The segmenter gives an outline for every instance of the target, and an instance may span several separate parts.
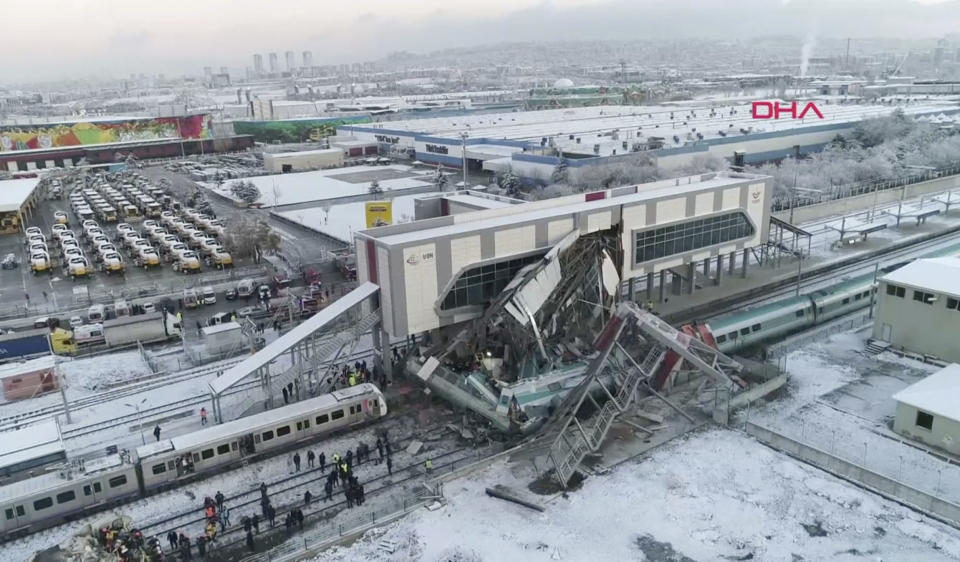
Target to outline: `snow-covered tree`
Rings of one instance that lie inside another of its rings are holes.
[[[383,193],[383,189],[380,185],[378,180],[374,179],[370,184],[368,190],[369,193],[374,195]]]
[[[567,160],[561,157],[558,162],[551,175],[551,181],[555,184],[568,182],[568,166],[566,161]]]
[[[247,180],[238,180],[230,184],[230,191],[233,196],[240,200],[249,204],[254,203],[260,199],[261,195],[259,188],[251,181]]]

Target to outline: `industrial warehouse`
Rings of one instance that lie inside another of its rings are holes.
[[[960,112],[952,98],[909,102],[901,101],[880,104],[846,103],[828,99],[812,102],[816,112],[796,103],[772,102],[785,107],[783,118],[776,118],[768,111],[758,119],[751,104],[679,103],[675,106],[601,106],[394,121],[377,125],[347,125],[336,128],[339,136],[380,143],[382,153],[397,150],[411,153],[417,160],[450,166],[504,172],[545,182],[562,158],[574,173],[585,167],[624,162],[641,156],[654,158],[658,166],[667,169],[680,167],[699,155],[716,155],[741,165],[762,162],[819,151],[838,135],[846,134],[865,119],[887,115],[898,108],[913,116],[938,118],[951,124]]]

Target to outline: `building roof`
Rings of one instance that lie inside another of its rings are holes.
[[[48,419],[19,429],[0,433],[0,467],[6,467],[18,464],[33,459],[64,451],[59,426],[53,417]]]
[[[915,407],[921,410],[954,420],[960,420],[960,402],[957,398],[960,394],[960,365],[955,364],[950,365],[893,395],[895,401]]]
[[[19,210],[27,199],[32,193],[40,181],[40,178],[24,178],[10,180],[0,181],[0,212],[10,212]]]
[[[269,157],[274,159],[297,158],[297,157],[323,154],[342,153],[341,148],[329,148],[327,149],[321,149],[302,151],[275,153],[264,153],[265,158]]]
[[[399,232],[389,226],[361,232],[388,245],[403,245],[424,240],[507,226],[511,225],[555,218],[622,205],[627,205],[664,197],[678,197],[686,194],[729,187],[751,181],[763,182],[765,176],[746,174],[713,173],[605,190],[606,195],[603,199],[585,200],[588,194],[579,194],[532,203],[513,205],[499,209],[490,209],[459,215],[461,219],[453,223],[433,224],[423,224],[421,229],[412,229],[410,224],[396,225],[403,228]]]
[[[903,285],[936,293],[960,297],[960,259],[953,257],[938,257],[940,258],[919,259],[882,277],[882,281],[890,283]]]
[[[55,365],[55,358],[53,354],[51,354],[24,361],[16,361],[0,365],[0,379],[39,371],[52,369]],[[4,448],[0,446],[0,452]]]

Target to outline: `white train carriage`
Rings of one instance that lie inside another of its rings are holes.
[[[135,465],[122,459],[119,454],[89,461],[79,470],[53,472],[0,487],[0,538],[5,540],[15,536],[24,535],[55,524],[89,510],[120,502],[130,497],[139,497],[140,491]]]
[[[236,420],[140,447],[137,451],[145,491],[175,486],[179,480],[191,478],[199,474],[215,470],[250,457],[293,445],[298,442],[340,429],[370,421],[386,415],[387,406],[380,391],[373,384],[362,384],[274,410]]]

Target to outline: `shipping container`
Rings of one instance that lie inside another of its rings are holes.
[[[111,347],[125,345],[137,342],[145,343],[166,340],[169,335],[164,323],[164,313],[157,312],[149,314],[123,317],[104,322],[104,339],[106,344]]]
[[[45,328],[7,334],[0,337],[0,362],[23,357],[50,353],[49,330]]]

